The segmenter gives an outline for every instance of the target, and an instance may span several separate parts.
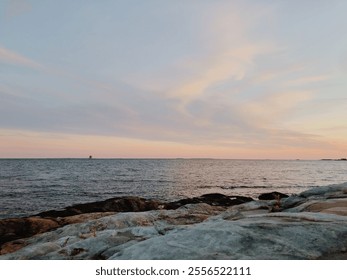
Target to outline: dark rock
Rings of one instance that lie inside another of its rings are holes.
[[[61,210],[52,210],[39,213],[37,216],[44,217],[67,217],[86,213],[105,212],[137,212],[154,210],[158,210],[159,208],[168,209],[176,209],[184,205],[189,204],[205,203],[214,206],[228,206],[237,205],[254,200],[252,198],[240,196],[228,196],[217,193],[212,193],[210,194],[206,194],[199,197],[188,198],[166,203],[155,200],[151,200],[138,197],[123,197],[113,198],[102,201],[74,205]]]
[[[71,251],[70,256],[75,256],[81,253],[82,252],[87,251],[83,248],[75,248]]]
[[[0,220],[0,245],[10,241],[23,238],[32,236],[36,234],[41,233],[60,227],[60,224],[56,220],[52,219],[46,219],[38,217],[29,217],[27,218],[15,218]]]
[[[64,217],[82,214],[86,213],[105,212],[137,212],[144,211],[157,210],[160,204],[159,201],[152,200],[148,200],[143,198],[137,197],[123,197],[119,198],[113,198],[102,201],[81,204],[77,204],[69,207],[67,207],[63,210],[54,210],[42,212],[37,215],[43,217]]]
[[[264,193],[260,195],[259,195],[258,199],[261,200],[273,200],[285,198],[289,197],[288,195],[278,192],[271,192],[269,193]]]
[[[254,200],[252,198],[240,196],[228,196],[217,193],[213,193],[211,194],[207,194],[197,197],[183,199],[173,202],[164,203],[159,201],[146,199],[138,197],[130,197],[112,198],[107,200],[82,204],[78,204],[68,207],[63,210],[53,210],[39,213],[38,216],[43,217],[65,217],[87,213],[104,212],[138,212],[162,209],[176,209],[184,205],[189,204],[205,203],[214,206],[231,206],[240,204]]]
[[[210,194],[206,194],[199,197],[189,198],[176,201],[165,204],[164,207],[166,209],[176,209],[184,205],[189,204],[205,203],[210,205],[213,206],[231,206],[240,204],[254,200],[252,198],[240,196],[227,196],[222,194],[216,193],[212,193]]]
[[[27,240],[21,239],[17,240],[16,240],[8,242],[4,244],[1,244],[0,249],[0,255],[11,253],[16,251],[28,245],[26,241]]]

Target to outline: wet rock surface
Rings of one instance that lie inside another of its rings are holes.
[[[277,193],[272,200],[253,200],[249,198],[211,194],[195,198],[190,198],[168,203],[134,197],[116,198],[100,202],[75,205],[60,211],[48,211],[33,217],[0,220],[1,259],[345,259],[347,255],[347,184],[310,189],[299,195],[279,198]]]

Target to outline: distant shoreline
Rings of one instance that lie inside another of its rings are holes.
[[[325,159],[297,159],[299,158],[291,159],[266,159],[268,158],[260,159],[253,159],[231,158],[180,158],[182,157],[176,158],[155,158],[145,157],[141,158],[131,157],[128,158],[124,157],[117,158],[117,157],[108,158],[98,157],[91,157],[93,158],[85,157],[31,157],[25,158],[27,157],[21,158],[1,158],[0,156],[0,160],[90,160],[88,159],[95,160],[224,160],[247,161],[342,161],[347,160],[347,158],[335,159],[323,158]]]

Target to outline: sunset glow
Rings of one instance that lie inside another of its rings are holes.
[[[308,1],[208,1],[54,1],[4,0],[0,5],[0,158],[69,157],[124,158],[200,158],[301,159],[340,158],[347,156],[347,39],[344,35],[347,25],[347,1],[317,1],[313,4]]]

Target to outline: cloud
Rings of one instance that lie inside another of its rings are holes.
[[[328,81],[332,78],[330,75],[314,75],[316,76],[312,76],[300,77],[295,79],[289,80],[283,85],[287,86],[305,86],[319,83],[323,82]]]
[[[274,54],[273,53],[273,57],[266,57],[267,60],[270,60],[269,64],[268,69],[266,67],[257,73],[258,74],[253,77],[253,82],[259,84],[280,80],[284,77],[290,76],[296,73],[297,74],[301,75],[303,71],[307,68],[306,64],[302,62],[298,63],[299,62],[290,62],[287,64],[283,64],[278,57],[278,55]],[[273,61],[276,57],[278,63],[273,63]]]
[[[297,90],[294,90],[286,92],[277,92],[264,95],[266,96],[261,96],[251,101],[247,101],[246,103],[242,104],[243,111],[248,115],[252,122],[256,123],[262,126],[270,126],[281,123],[282,118],[291,112],[297,105],[309,100],[313,97],[313,93],[311,91]]]
[[[329,81],[331,77],[325,72],[290,52],[291,46],[270,32],[257,33],[259,24],[264,31],[273,19],[271,9],[258,10],[257,4],[241,7],[243,2],[226,2],[217,9],[206,9],[205,13],[189,21],[183,18],[176,22],[174,16],[170,23],[178,30],[182,27],[195,31],[182,35],[182,45],[191,45],[190,51],[175,48],[173,43],[181,38],[173,34],[174,39],[168,43],[158,35],[155,50],[161,53],[156,57],[151,55],[155,53],[151,47],[148,59],[142,47],[136,48],[125,41],[123,45],[140,51],[135,58],[119,53],[116,47],[125,37],[108,42],[100,35],[100,42],[93,37],[92,41],[108,46],[103,53],[95,46],[86,52],[71,53],[69,64],[57,70],[45,67],[43,71],[33,71],[24,75],[20,71],[0,85],[0,128],[36,131],[41,133],[74,134],[74,138],[92,137],[115,137],[125,139],[137,139],[136,145],[143,141],[168,143],[185,146],[187,150],[193,147],[222,147],[231,151],[238,149],[246,153],[248,149],[254,151],[263,149],[269,151],[275,148],[283,151],[288,147],[300,147],[305,150],[314,147],[330,147],[319,130],[301,129],[291,123],[298,111],[315,111],[315,115],[322,115],[323,108],[310,110],[323,82]],[[0,62],[40,70],[42,65],[14,51],[0,47]],[[88,69],[78,68],[74,63],[80,59]],[[112,25],[107,24],[102,34],[111,34]],[[92,57],[105,56],[100,65]],[[143,34],[144,45],[153,46],[145,41],[147,34]],[[122,54],[125,62],[117,63]],[[134,76],[123,78],[134,71]],[[186,23],[194,22],[194,28]],[[83,37],[81,33],[81,42],[87,42]],[[241,17],[246,12],[248,17]]]
[[[195,73],[194,77],[169,91],[169,97],[180,99],[184,107],[191,101],[205,93],[206,90],[218,83],[228,80],[231,82],[240,80],[244,78],[247,72],[251,70],[254,63],[254,59],[259,55],[269,52],[273,47],[268,45],[255,43],[250,45],[244,45],[241,47],[229,49],[230,50],[220,53],[218,53],[201,61],[198,61],[194,63],[188,62],[190,68],[194,68],[190,71]]]
[[[26,0],[10,0],[7,5],[5,9],[5,17],[9,19],[13,18],[14,17],[19,16],[23,14],[32,10],[32,5]]]
[[[298,131],[305,131],[316,134],[321,135],[325,135],[329,138],[332,137],[336,137],[347,134],[345,120],[347,117],[347,98],[318,98],[311,101],[307,106],[298,108],[295,112],[295,114],[288,122],[288,126],[295,128]]]
[[[27,67],[35,69],[39,69],[44,67],[43,66],[37,62],[19,54],[13,51],[0,46],[0,63],[10,64],[15,65]]]
[[[265,8],[259,9],[258,5],[250,6],[246,6],[241,2],[228,3],[224,2],[215,6],[213,10],[208,10],[200,23],[200,33],[195,35],[200,39],[201,45],[197,48],[197,52],[190,57],[186,57],[185,60],[181,59],[179,64],[175,65],[170,74],[165,74],[171,78],[171,82],[167,83],[165,79],[160,79],[144,82],[145,85],[149,85],[162,95],[165,95],[167,99],[175,100],[175,106],[178,113],[184,115],[193,122],[196,116],[192,116],[189,109],[190,105],[196,101],[204,103],[208,98],[213,111],[214,105],[220,97],[225,98],[225,95],[234,95],[237,91],[228,91],[221,94],[220,85],[232,86],[239,85],[249,79],[256,67],[258,58],[264,56],[271,55],[279,49],[275,41],[270,39],[254,38],[253,33],[258,21],[267,18],[271,18],[272,9]],[[249,16],[246,18],[241,17],[242,12],[246,7]],[[197,123],[209,122],[206,120],[200,119]],[[229,99],[230,107],[234,101]]]

